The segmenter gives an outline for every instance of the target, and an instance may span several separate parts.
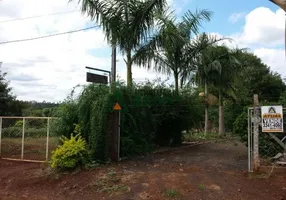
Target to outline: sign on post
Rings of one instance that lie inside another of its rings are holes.
[[[282,106],[263,106],[261,107],[262,121],[262,132],[272,132],[270,133],[277,132],[283,132],[283,110]]]
[[[86,81],[89,82],[95,83],[106,84],[108,83],[108,79],[107,76],[95,74],[88,72],[87,71]]]

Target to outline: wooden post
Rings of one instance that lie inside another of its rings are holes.
[[[253,140],[254,144],[253,155],[253,163],[254,171],[256,171],[258,170],[260,165],[259,154],[259,133],[260,113],[259,104],[258,95],[256,94],[254,94],[254,127]]]
[[[111,160],[115,162],[119,162],[120,160],[120,112],[121,108],[119,104],[117,103],[116,103],[113,109],[114,110],[110,117],[109,129],[108,144],[108,155]]]
[[[0,118],[0,157],[1,159],[1,155],[2,145],[1,147],[2,143],[2,122],[3,118],[1,116]],[[1,65],[1,61],[0,63]]]

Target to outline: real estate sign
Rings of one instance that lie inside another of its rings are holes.
[[[282,106],[263,106],[261,107],[262,121],[262,132],[283,132],[283,110]]]

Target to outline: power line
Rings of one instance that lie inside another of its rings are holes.
[[[100,27],[98,26],[94,26],[90,27],[81,29],[75,30],[64,32],[52,34],[38,37],[23,39],[15,40],[0,42],[0,45],[3,44],[13,43],[22,42],[28,41],[41,39],[51,37],[67,34],[78,32],[79,32],[95,28]]]
[[[33,16],[29,17],[19,18],[9,20],[1,21],[0,20],[0,24],[3,23],[5,23],[17,21],[29,19],[38,18],[48,16],[50,16],[64,14],[76,12],[80,11],[78,10],[72,10],[74,11],[70,11],[62,12],[54,13],[42,15]]]

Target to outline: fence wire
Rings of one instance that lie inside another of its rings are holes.
[[[45,161],[49,159],[52,150],[53,150],[57,147],[58,143],[58,137],[54,134],[53,127],[54,118],[40,117],[0,117],[0,157],[9,159],[30,160],[41,161]]]
[[[272,166],[277,165],[286,166],[286,135],[285,131],[286,125],[286,110],[284,107],[283,111],[284,125],[283,123],[284,128],[284,132],[282,133],[270,133],[262,132],[261,116],[260,116],[259,133],[259,142],[258,140],[259,148],[259,160],[260,166]],[[248,114],[248,136],[249,140],[248,140],[249,162],[249,171],[253,171],[253,155],[254,151],[253,147],[255,142],[253,137],[254,133],[253,125],[253,119],[254,115],[253,108],[250,108]],[[261,114],[261,109],[260,112]]]

